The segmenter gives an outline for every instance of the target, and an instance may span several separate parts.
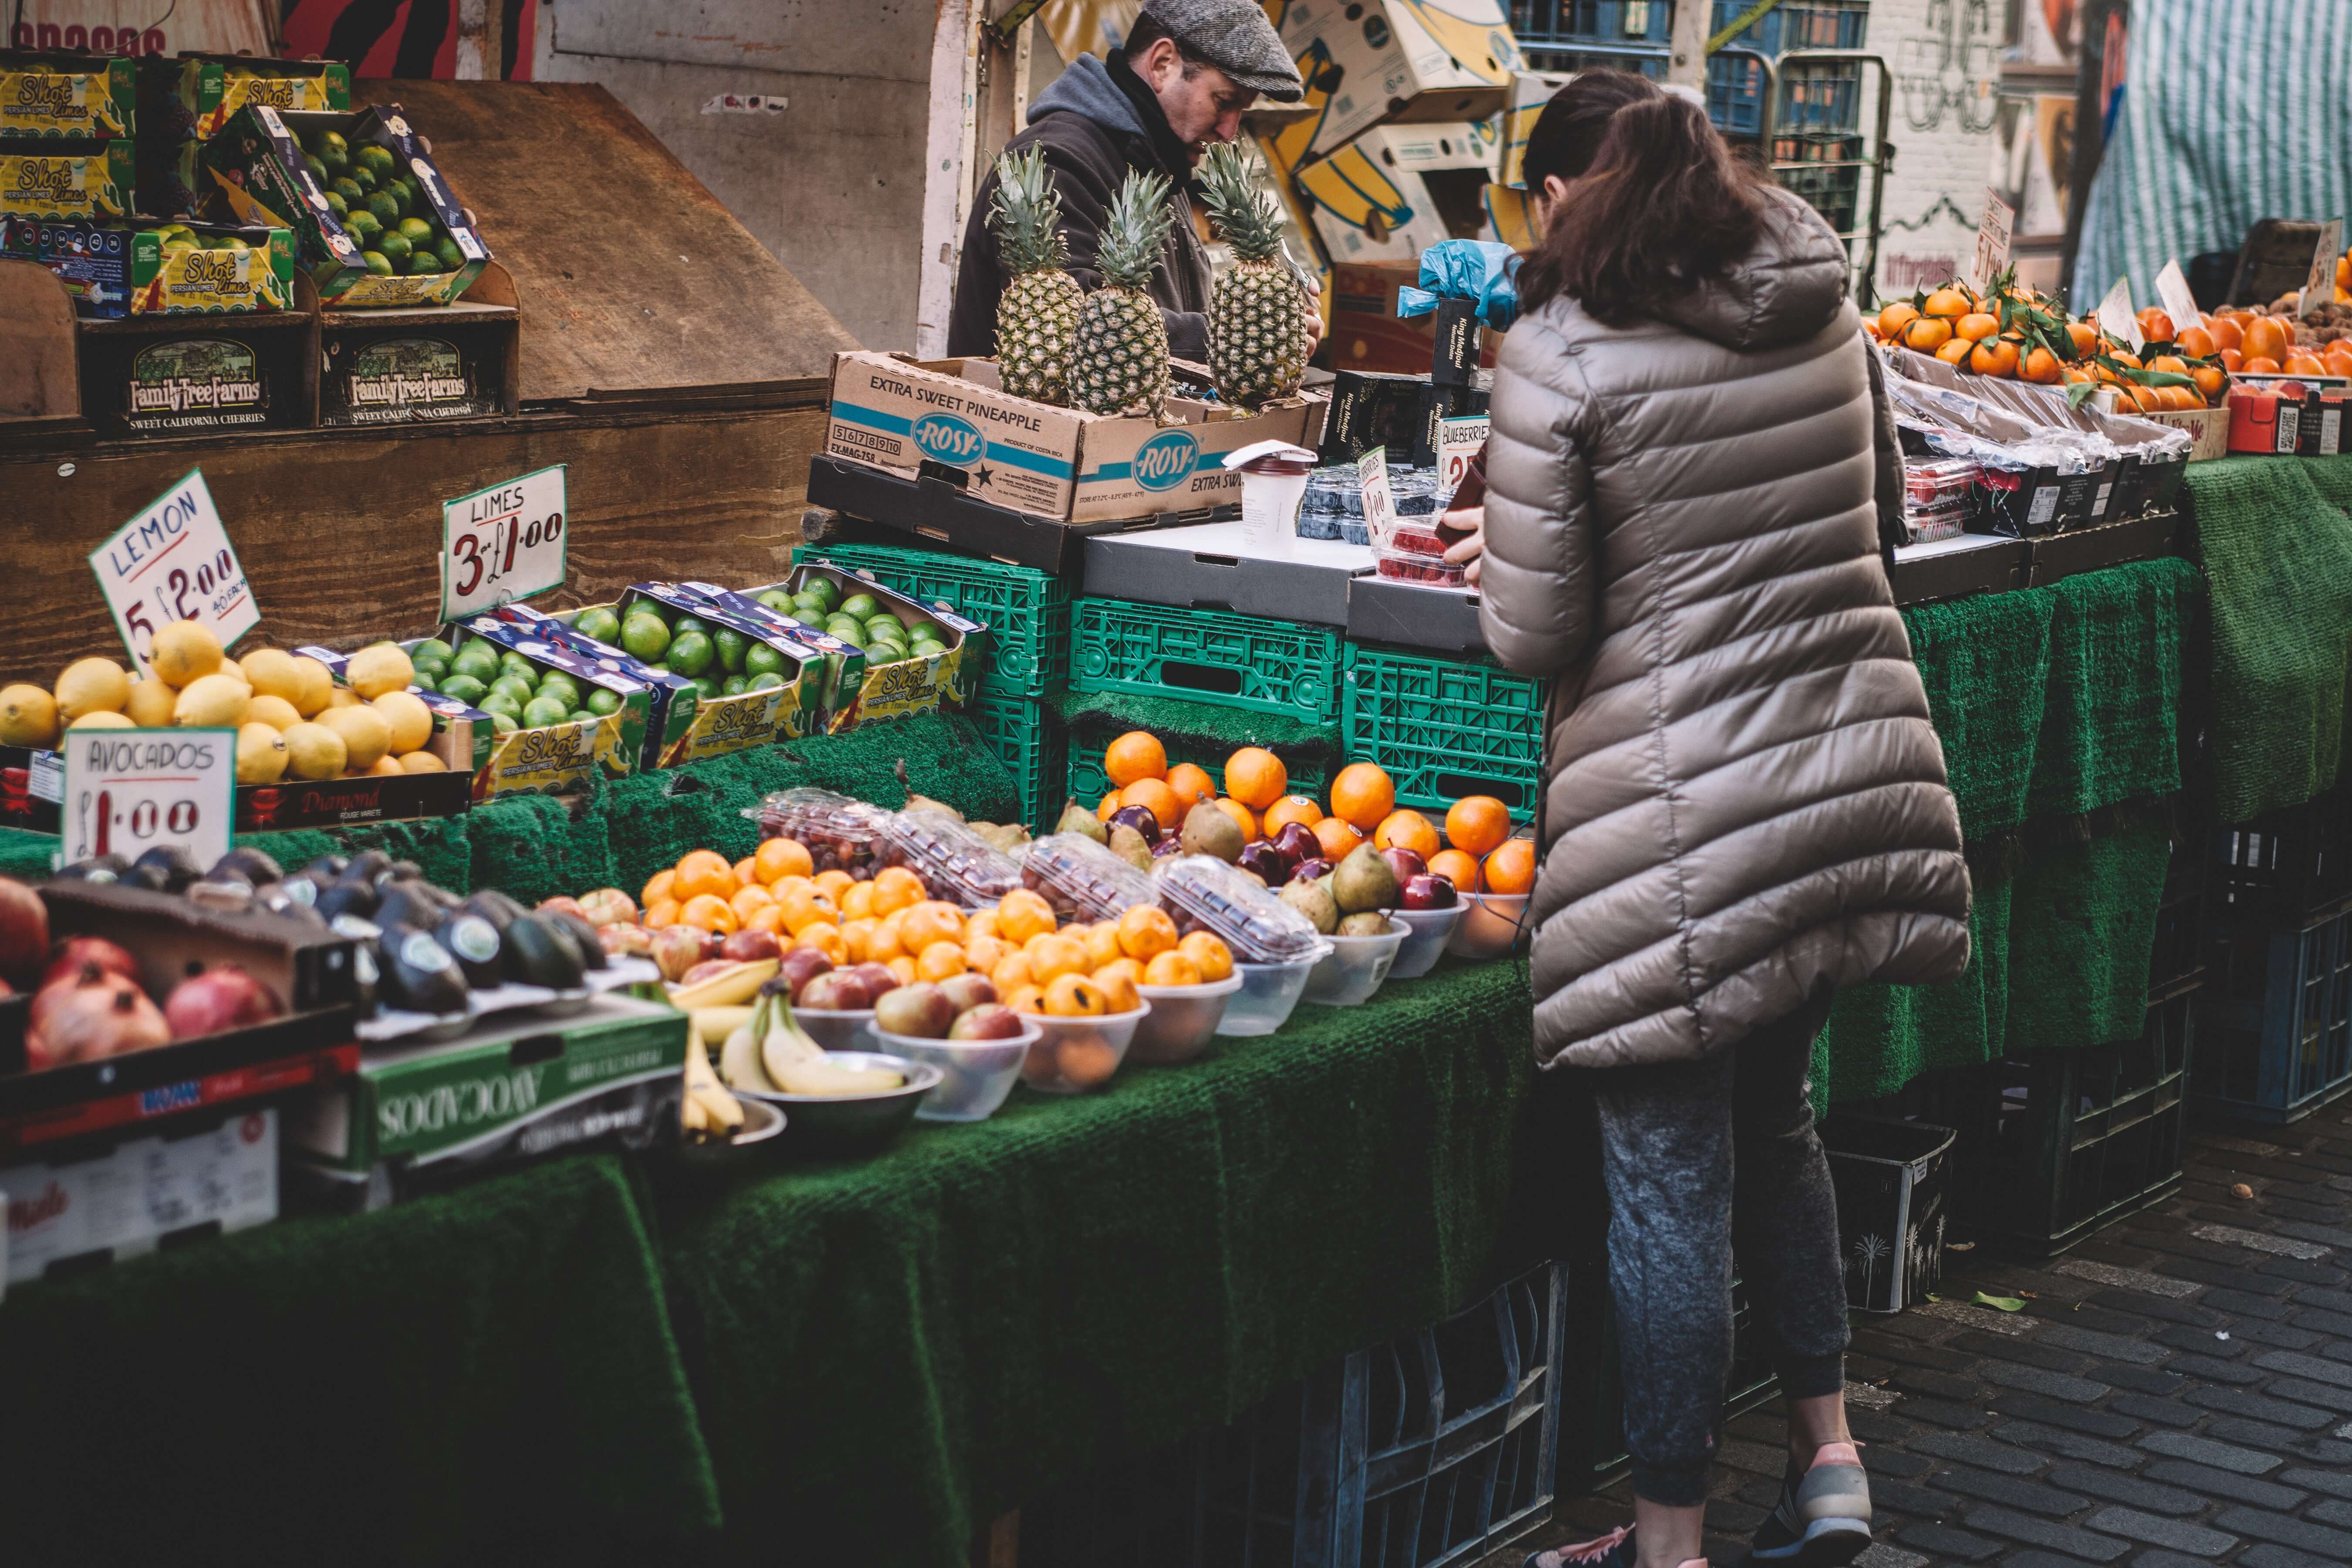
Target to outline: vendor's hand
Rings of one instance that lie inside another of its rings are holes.
[[[1475,584],[1479,581],[1483,542],[1484,506],[1446,512],[1439,521],[1442,528],[1468,535],[1446,549],[1443,559],[1450,563],[1466,563],[1465,576],[1467,583]]]

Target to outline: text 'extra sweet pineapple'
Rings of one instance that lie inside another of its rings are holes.
[[[1002,385],[1014,395],[1059,405],[1068,403],[1067,375],[1084,291],[1066,271],[1068,247],[1060,230],[1060,205],[1040,146],[999,158],[999,181],[991,205],[990,221],[1009,279],[997,306],[997,359]]]
[[[1111,202],[1100,237],[1097,259],[1103,286],[1087,296],[1078,316],[1070,382],[1072,405],[1099,414],[1160,418],[1170,385],[1168,338],[1160,307],[1148,291],[1172,221],[1165,175],[1131,170]]]
[[[1306,292],[1282,250],[1281,219],[1256,183],[1250,155],[1232,142],[1211,147],[1200,174],[1205,199],[1218,234],[1232,247],[1236,259],[1215,277],[1208,321],[1211,365],[1220,397],[1237,407],[1251,408],[1296,394],[1309,353]]]

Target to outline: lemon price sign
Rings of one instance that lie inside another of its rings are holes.
[[[445,546],[441,563],[443,620],[451,621],[561,586],[565,578],[568,533],[566,465],[558,464],[445,502]]]
[[[61,866],[111,853],[131,860],[156,847],[181,847],[202,867],[210,867],[229,850],[234,822],[237,731],[225,728],[75,729],[63,737],[63,789]]]
[[[88,558],[125,645],[141,674],[152,674],[150,652],[155,632],[174,621],[193,620],[207,627],[225,648],[259,622],[257,607],[200,469],[193,470],[92,552]]]

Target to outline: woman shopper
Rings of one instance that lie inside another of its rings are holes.
[[[1547,1067],[1591,1068],[1612,1211],[1609,1242],[1636,1522],[1597,1542],[1535,1553],[1529,1568],[1703,1568],[1702,1517],[1731,1349],[1730,1281],[1735,1248],[1789,1408],[1788,1483],[1752,1546],[1758,1562],[1843,1565],[1870,1544],[1870,1497],[1842,1403],[1847,1322],[1833,1195],[1807,1097],[1811,1045],[1839,985],[1955,979],[1968,962],[1969,882],[1942,755],[1879,555],[1879,509],[1901,504],[1900,462],[1848,290],[1845,248],[1812,210],[1734,159],[1701,109],[1680,96],[1609,85],[1627,100],[1610,110],[1589,171],[1563,181],[1519,280],[1523,314],[1505,341],[1492,401],[1480,589],[1486,641],[1507,668],[1553,680],[1538,828],[1542,859],[1529,908],[1537,1052]]]

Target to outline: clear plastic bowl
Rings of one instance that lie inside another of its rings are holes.
[[[1020,1076],[1031,1088],[1053,1093],[1078,1093],[1098,1089],[1114,1075],[1134,1039],[1139,1026],[1151,1011],[1149,1003],[1130,1012],[1099,1016],[1059,1016],[1027,1015],[1041,1030],[1041,1037],[1030,1046]]]
[[[1214,1032],[1224,1037],[1268,1036],[1280,1028],[1293,1011],[1315,966],[1332,951],[1327,939],[1318,939],[1318,947],[1306,957],[1286,963],[1266,964],[1237,963],[1234,971],[1243,983],[1240,990],[1229,999]]]
[[[1435,965],[1466,910],[1468,899],[1460,897],[1451,908],[1426,910],[1399,910],[1392,912],[1392,918],[1406,924],[1409,931],[1390,968],[1388,978],[1402,980],[1421,977]]]
[[[1466,897],[1465,912],[1445,950],[1455,956],[1477,960],[1494,960],[1507,956],[1521,939],[1518,925],[1526,911],[1528,894],[1508,895],[1484,893]]]
[[[940,1068],[941,1081],[926,1096],[915,1113],[917,1120],[944,1121],[976,1121],[985,1120],[1003,1105],[1019,1079],[1027,1052],[1042,1035],[1035,1019],[1024,1019],[1027,1026],[1020,1036],[999,1039],[951,1040],[901,1036],[877,1030],[873,1032],[887,1052]]]
[[[1238,973],[1223,980],[1197,984],[1167,986],[1138,985],[1139,994],[1150,1004],[1150,1010],[1130,1047],[1129,1059],[1148,1064],[1169,1065],[1191,1061],[1206,1050],[1226,1011],[1229,998],[1242,989],[1243,980]]]
[[[1310,972],[1304,992],[1304,1000],[1322,1005],[1343,1006],[1360,1005],[1375,994],[1387,976],[1410,927],[1391,917],[1384,932],[1374,936],[1332,936],[1326,938],[1335,950]]]
[[[874,1010],[832,1010],[794,1007],[793,1018],[825,1051],[873,1051],[888,1049],[876,1043],[879,1033],[873,1026]]]

